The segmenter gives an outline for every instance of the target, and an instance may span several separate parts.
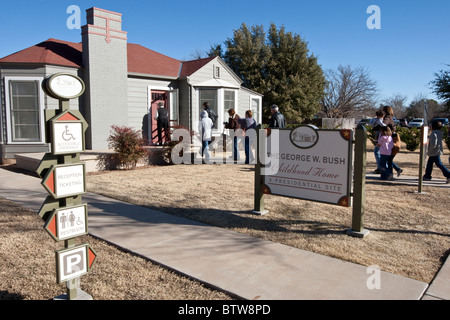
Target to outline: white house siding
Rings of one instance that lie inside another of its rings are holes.
[[[13,159],[16,153],[48,152],[48,146],[45,142],[45,136],[43,142],[39,143],[19,143],[21,144],[8,143],[7,135],[9,134],[7,126],[6,97],[8,91],[5,79],[6,78],[13,80],[15,78],[41,78],[42,80],[54,74],[63,72],[78,75],[78,69],[58,66],[52,66],[48,65],[44,66],[40,65],[36,65],[33,67],[22,65],[11,65],[9,66],[2,66],[0,70],[1,95],[0,124],[0,142],[1,146],[0,151],[0,158],[4,163],[8,159]],[[42,113],[44,109],[59,109],[59,100],[46,96],[41,88],[40,93],[43,97],[44,104],[42,107]],[[79,109],[79,99],[70,100],[70,109]],[[40,129],[45,131],[45,127]],[[43,123],[44,127],[47,124]]]

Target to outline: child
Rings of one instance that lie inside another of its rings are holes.
[[[380,165],[381,175],[380,180],[393,180],[393,160],[394,156],[392,156],[392,151],[394,144],[392,137],[392,130],[387,126],[381,128],[380,134],[377,145],[380,150]]]
[[[428,148],[427,156],[429,156],[426,168],[425,174],[423,177],[423,181],[430,181],[432,178],[431,173],[432,175],[433,165],[434,163],[442,171],[443,175],[447,178],[446,183],[449,184],[450,182],[450,171],[442,163],[440,157],[443,153],[443,146],[442,142],[443,132],[441,129],[443,124],[439,121],[432,122],[432,131],[429,137]]]
[[[383,111],[379,110],[376,113],[376,117],[372,119],[371,125],[372,125],[374,136],[375,141],[378,141],[378,136],[379,138],[381,128],[386,126],[383,121],[384,115]],[[380,151],[378,145],[376,145],[374,149],[374,154],[377,166],[377,169],[372,173],[379,174],[381,173],[380,160]]]

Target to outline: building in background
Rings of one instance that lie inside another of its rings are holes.
[[[125,126],[141,130],[151,145],[157,143],[157,130],[155,113],[160,101],[168,108],[171,125],[179,125],[195,131],[198,126],[203,103],[208,101],[219,116],[214,132],[217,137],[224,129],[223,122],[228,119],[227,110],[233,108],[243,117],[246,110],[252,110],[257,123],[261,123],[262,95],[243,87],[240,79],[219,56],[191,61],[182,61],[174,59],[139,45],[127,43],[127,32],[122,30],[122,14],[96,8],[87,9],[87,24],[82,27],[82,43],[76,43],[53,39],[49,39],[41,43],[0,59],[1,100],[0,121],[0,157],[3,163],[12,160],[17,153],[48,152],[49,148],[45,141],[45,132],[44,109],[58,109],[58,101],[44,94],[41,85],[45,78],[60,72],[69,73],[81,77],[86,85],[86,92],[79,98],[71,101],[71,108],[80,110],[89,124],[85,146],[90,150],[103,150],[108,148],[107,141],[112,125]]]

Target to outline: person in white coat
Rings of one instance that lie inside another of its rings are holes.
[[[202,112],[200,116],[201,120],[199,124],[199,133],[201,137],[202,141],[202,157],[204,156],[206,161],[210,161],[209,144],[212,138],[212,131],[213,123],[211,119],[210,119],[206,110]]]

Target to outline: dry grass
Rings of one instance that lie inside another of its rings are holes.
[[[256,216],[248,213],[253,207],[253,183],[254,173],[251,166],[219,165],[190,165],[149,167],[131,171],[114,171],[89,175],[87,179],[89,191],[181,216],[295,247],[365,265],[378,265],[382,270],[426,282],[431,282],[450,249],[450,233],[448,209],[450,205],[449,189],[424,187],[425,194],[417,195],[417,186],[408,186],[371,180],[367,180],[365,226],[372,231],[370,236],[362,240],[347,236],[344,231],[351,226],[352,209],[306,201],[273,196],[266,196],[266,207],[271,212],[266,216]],[[54,242],[42,228],[44,222],[32,212],[0,198],[0,299],[49,299],[66,292],[64,286],[56,284],[54,250],[62,249],[62,244]],[[230,299],[227,295],[204,287],[200,284],[166,270],[143,259],[121,251],[97,239],[87,236],[86,242],[90,243],[101,257],[89,275],[83,276],[81,282],[82,288],[98,300],[121,299],[182,299],[199,300]],[[405,174],[418,176],[418,152],[398,154],[396,161],[404,170]],[[368,152],[368,171],[375,169],[373,154]],[[444,178],[435,168],[433,175],[437,178]]]
[[[55,250],[63,249],[63,244],[54,242],[42,227],[44,222],[34,213],[0,197],[0,300],[44,300],[51,299],[66,292],[65,285],[56,283]],[[79,243],[88,242],[94,247],[99,257],[91,273],[81,278],[81,288],[98,300],[202,300],[231,299],[223,293],[206,288],[201,284],[171,272],[144,259],[121,251],[97,239],[87,236],[77,238]]]
[[[269,214],[261,217],[249,214],[253,207],[253,185],[254,174],[252,166],[236,165],[184,165],[149,167],[132,171],[115,171],[88,176],[88,190],[128,202],[269,240],[363,265],[378,265],[382,270],[422,281],[429,282],[433,279],[450,247],[450,234],[448,209],[450,205],[449,189],[424,187],[425,194],[417,195],[417,186],[409,186],[370,180],[366,183],[366,198],[365,227],[371,230],[371,235],[362,241],[345,235],[345,230],[351,227],[352,209],[307,201],[266,195],[266,209],[270,210]],[[400,153],[395,160],[403,169],[405,174],[418,176],[419,153]],[[368,171],[373,171],[375,167],[373,155],[368,152]],[[435,168],[434,176],[444,178]]]

